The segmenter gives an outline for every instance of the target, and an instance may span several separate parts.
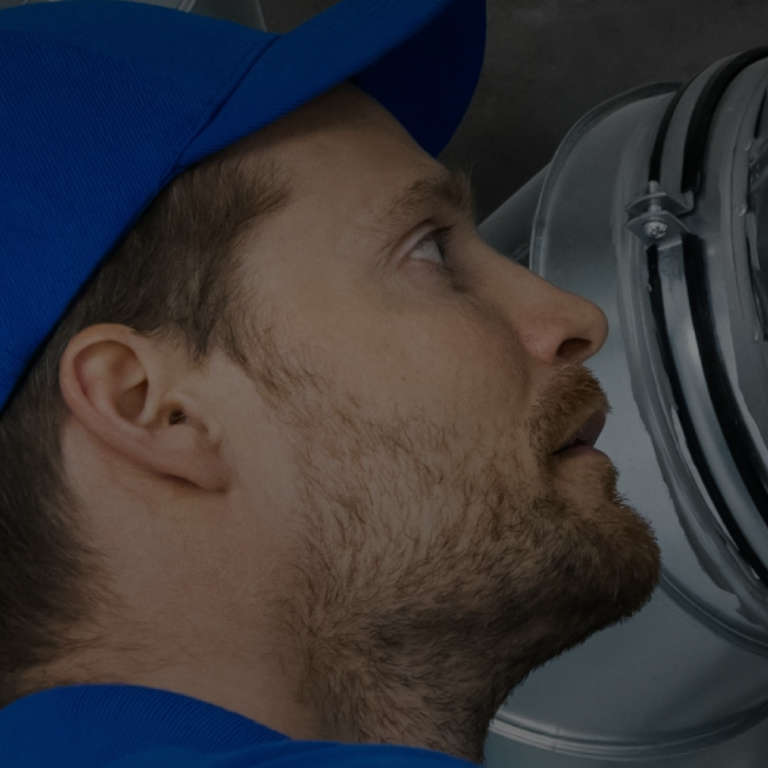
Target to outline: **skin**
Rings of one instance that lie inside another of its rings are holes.
[[[229,149],[250,162],[267,157],[290,183],[290,201],[240,241],[242,287],[254,306],[242,321],[254,340],[247,370],[216,349],[202,366],[191,366],[181,346],[116,325],[94,325],[74,337],[61,362],[61,389],[70,412],[63,433],[64,469],[80,500],[90,537],[109,572],[108,595],[83,633],[88,649],[45,671],[48,681],[127,682],[178,691],[223,706],[296,738],[395,743],[429,747],[479,762],[489,721],[509,691],[535,666],[644,605],[657,581],[658,549],[649,528],[615,493],[615,468],[598,450],[552,455],[590,415],[607,407],[599,386],[582,365],[607,338],[606,320],[597,306],[554,287],[482,244],[446,168],[423,152],[385,109],[351,86],[342,86]],[[397,216],[392,200],[410,197]],[[453,228],[443,250],[439,230]]]

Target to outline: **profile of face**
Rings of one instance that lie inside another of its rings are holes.
[[[231,706],[232,694],[260,696],[268,687],[252,670],[269,667],[274,694],[264,708],[243,703],[240,710],[294,736],[420,745],[479,760],[489,721],[507,694],[530,670],[601,628],[632,614],[648,600],[658,578],[659,551],[648,525],[616,495],[616,471],[607,456],[573,439],[594,440],[608,405],[584,363],[606,340],[606,318],[596,306],[554,287],[487,247],[475,231],[468,181],[425,154],[387,110],[351,85],[342,85],[228,149],[257,170],[267,163],[291,190],[287,202],[256,223],[237,243],[240,292],[249,299],[241,321],[249,334],[247,371],[223,354],[212,354],[204,369],[178,378],[161,342],[107,326],[87,330],[70,346],[62,365],[65,395],[74,414],[64,440],[68,469],[82,495],[91,498],[93,538],[110,561],[116,591],[133,610],[125,627],[152,627],[177,665],[194,658],[191,675],[147,679],[198,695],[205,666],[215,664],[210,698]],[[198,403],[187,420],[155,418],[155,411],[172,395],[170,409]],[[226,465],[202,483],[198,471],[179,464],[177,445],[204,467]],[[115,392],[127,392],[121,405],[105,409]],[[289,716],[297,703],[303,707],[301,718]]]
[[[282,429],[271,478],[289,502],[279,524],[286,530],[284,623],[306,666],[301,695],[324,702],[328,733],[340,722],[356,721],[361,739],[386,729],[388,708],[404,709],[418,731],[425,699],[452,701],[463,713],[463,726],[481,738],[497,705],[532,668],[644,605],[656,584],[660,554],[649,527],[616,495],[616,471],[606,455],[585,446],[561,450],[585,422],[587,435],[608,408],[600,387],[582,363],[600,348],[608,332],[602,311],[585,300],[561,291],[485,246],[474,229],[468,182],[424,153],[391,115],[367,95],[346,84],[249,139],[255,153],[267,152],[293,188],[291,201],[241,244],[255,292],[269,313],[273,349],[260,338],[252,353],[270,360],[259,396],[281,392],[270,401]],[[232,444],[238,454],[246,458],[252,438],[247,418]],[[365,691],[375,691],[381,706],[366,718]],[[255,458],[243,475],[264,476]],[[249,491],[255,504],[260,490],[254,485]]]

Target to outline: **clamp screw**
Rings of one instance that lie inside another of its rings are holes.
[[[645,235],[651,239],[658,240],[664,237],[668,230],[668,225],[664,221],[651,219],[643,224],[642,230]]]

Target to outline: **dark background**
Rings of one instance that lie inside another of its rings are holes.
[[[459,130],[442,157],[471,170],[481,215],[491,212],[531,176],[547,164],[568,128],[585,112],[607,98],[649,82],[684,82],[718,58],[754,47],[768,46],[768,0],[488,0],[488,37],[485,65],[476,95]],[[283,33],[332,4],[332,0],[260,0],[268,30]]]

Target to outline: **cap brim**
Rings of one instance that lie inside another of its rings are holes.
[[[427,152],[437,156],[455,132],[472,98],[483,62],[485,42],[485,3],[481,0],[437,0],[415,4],[410,0],[390,0],[376,4],[348,0],[341,2],[287,34],[277,37],[251,66],[210,121],[187,146],[176,165],[177,172],[283,116],[344,81],[350,80],[388,109]]]

